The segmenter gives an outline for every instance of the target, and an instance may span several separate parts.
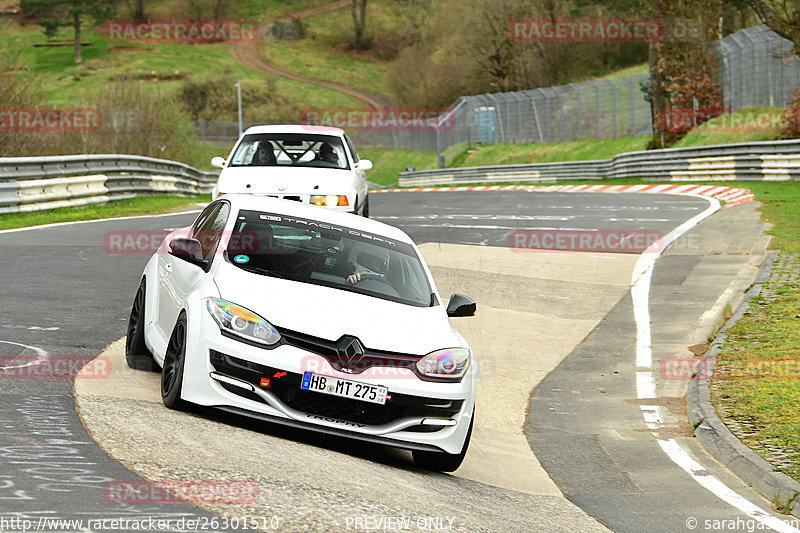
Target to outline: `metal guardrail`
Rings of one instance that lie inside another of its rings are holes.
[[[182,163],[166,160],[130,155],[104,154],[15,158],[0,158],[0,213],[43,210],[64,207],[85,205],[149,194],[193,195],[210,193],[219,173],[201,171]]]
[[[759,180],[768,181],[800,180],[800,140],[743,143],[622,153],[609,160],[575,161],[551,163],[471,167],[405,172],[398,174],[398,185],[405,187],[420,187],[451,184],[516,182],[549,182],[634,177],[657,181]]]

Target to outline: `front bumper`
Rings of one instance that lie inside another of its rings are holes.
[[[250,194],[299,202],[311,205],[311,194],[303,194],[291,193],[287,194],[283,193],[253,193],[246,190],[235,191],[236,194]],[[343,206],[322,206],[337,211],[351,213],[356,213],[358,208],[353,202],[355,201],[355,195],[339,193],[348,197],[348,201],[351,205]],[[229,192],[216,194],[214,198],[215,199],[225,194],[234,193],[234,191],[227,191]]]
[[[459,453],[463,445],[474,407],[475,364],[460,383],[436,383],[422,381],[408,369],[392,369],[388,372],[362,376],[336,371],[324,357],[291,345],[284,345],[269,349],[253,346],[222,335],[208,313],[202,312],[200,321],[194,321],[198,335],[190,335],[194,325],[189,324],[190,332],[187,350],[182,397],[189,402],[292,425],[411,449],[437,450],[453,454]],[[306,371],[360,382],[387,386],[391,397],[382,405],[300,389],[301,375]]]

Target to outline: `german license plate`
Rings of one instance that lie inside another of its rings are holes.
[[[349,398],[372,403],[384,405],[388,391],[387,387],[362,383],[354,381],[319,375],[308,372],[304,372],[301,384],[301,389],[319,392],[335,396]]]

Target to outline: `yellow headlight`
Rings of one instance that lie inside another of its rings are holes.
[[[309,202],[313,205],[333,207],[336,206],[349,206],[349,202],[346,195],[312,195]]]

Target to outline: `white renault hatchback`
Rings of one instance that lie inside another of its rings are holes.
[[[412,450],[417,466],[443,471],[455,471],[464,459],[472,430],[477,378],[475,358],[464,338],[450,324],[449,317],[474,315],[476,302],[456,293],[445,307],[428,268],[411,239],[400,229],[369,219],[292,202],[249,195],[227,195],[209,204],[190,227],[170,233],[146,266],[129,319],[125,357],[132,368],[161,368],[161,394],[166,407],[179,408],[188,402],[261,419]]]
[[[369,160],[360,159],[354,145],[344,131],[338,128],[306,125],[267,125],[248,128],[237,142],[227,160],[220,157],[213,158],[211,164],[222,169],[211,198],[215,199],[225,194],[238,193],[264,195],[324,206],[369,217],[369,208],[365,172],[373,167]]]

